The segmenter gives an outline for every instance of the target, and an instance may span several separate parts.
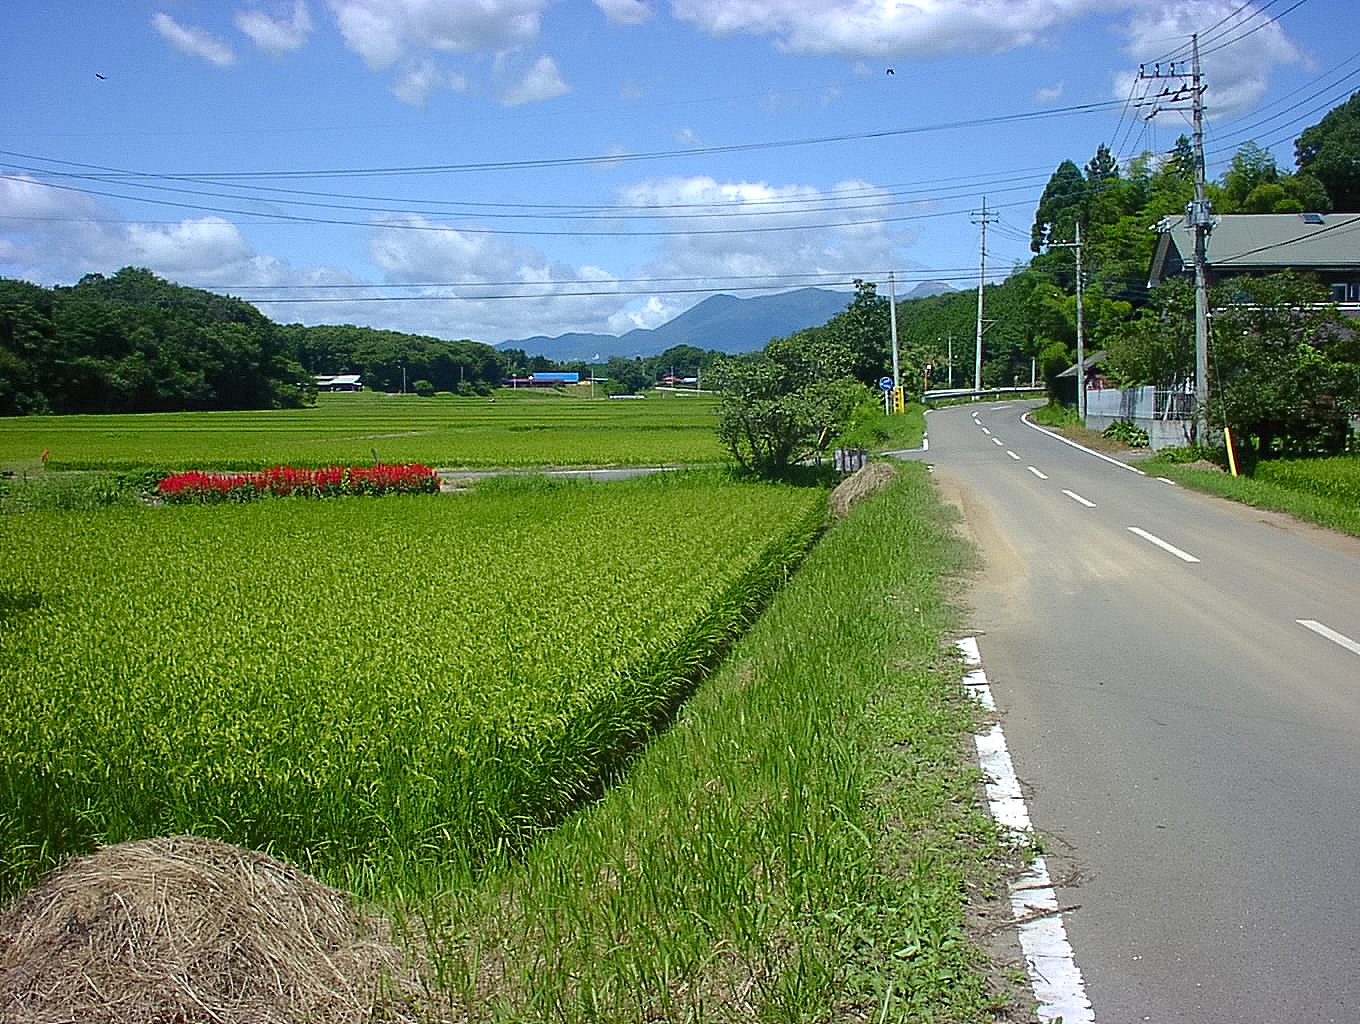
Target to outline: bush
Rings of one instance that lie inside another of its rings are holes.
[[[1173,464],[1186,464],[1198,462],[1210,462],[1219,466],[1226,466],[1227,462],[1226,449],[1221,447],[1217,448],[1203,445],[1188,445],[1190,446],[1169,447],[1158,450],[1156,456],[1159,460]]]
[[[1131,447],[1144,448],[1149,446],[1149,436],[1145,430],[1128,421],[1116,421],[1105,428],[1102,432],[1102,436],[1109,439],[1118,441]]]

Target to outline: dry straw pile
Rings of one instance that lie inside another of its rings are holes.
[[[832,493],[830,500],[831,511],[838,519],[846,516],[855,503],[889,486],[898,477],[898,470],[889,462],[869,462],[837,486]]]
[[[358,913],[345,896],[272,857],[211,840],[186,836],[118,844],[62,866],[0,914],[0,1024],[199,1022],[274,1024],[415,1020],[421,992],[401,954],[376,921]]]

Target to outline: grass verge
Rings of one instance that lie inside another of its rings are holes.
[[[824,538],[760,619],[619,785],[473,889],[451,892],[409,910],[408,925],[429,941],[436,980],[454,1020],[548,1022],[729,1021],[995,1021],[1018,997],[993,983],[990,963],[965,930],[968,895],[995,889],[1015,852],[981,809],[968,741],[976,711],[956,686],[960,668],[944,645],[959,620],[947,591],[973,558],[934,494],[923,465],[905,464],[891,488],[863,501]]]
[[[1206,468],[1197,464],[1183,464],[1164,458],[1152,458],[1139,466],[1151,475],[1163,477],[1181,485],[1258,508],[1285,513],[1305,521],[1354,536],[1360,536],[1360,504],[1343,497],[1333,497],[1304,490],[1294,481],[1285,483],[1261,478],[1266,474],[1260,466],[1255,477],[1242,476],[1234,477],[1216,467]]]

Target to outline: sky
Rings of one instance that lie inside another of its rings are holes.
[[[1294,139],[1360,88],[1360,57],[1349,0],[448,0],[8,0],[0,43],[0,276],[53,286],[138,265],[174,282],[244,298],[279,323],[346,323],[486,343],[579,331],[612,334],[659,326],[715,292],[745,296],[811,286],[848,290],[858,278],[900,298],[927,280],[966,290],[1003,277],[1030,258],[1030,231],[1042,189],[1063,159],[1084,166],[1103,142],[1120,161],[1169,151],[1191,125],[1186,104],[1153,113],[1154,94],[1188,72],[1192,34],[1201,49],[1208,177],[1219,178],[1242,143],[1256,142],[1292,171]]]

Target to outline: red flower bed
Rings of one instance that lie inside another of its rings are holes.
[[[159,481],[158,492],[165,501],[176,503],[199,503],[242,502],[266,496],[327,497],[346,495],[373,495],[431,493],[439,491],[439,478],[433,469],[419,464],[379,465],[372,466],[331,466],[315,469],[280,466],[253,473],[218,473],[195,471],[173,474]]]

